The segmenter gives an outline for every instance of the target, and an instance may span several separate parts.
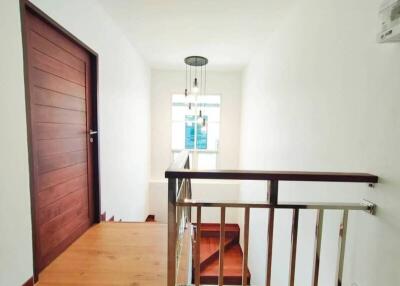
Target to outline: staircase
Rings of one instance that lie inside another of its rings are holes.
[[[201,230],[200,255],[200,284],[218,285],[219,265],[219,253],[220,231],[220,224],[201,223]],[[224,261],[224,285],[242,285],[242,265],[243,255],[241,247],[239,243],[240,233],[240,227],[236,224],[225,224]],[[250,274],[247,269],[248,275],[248,286],[250,283]],[[194,268],[193,270],[193,278],[194,276]]]

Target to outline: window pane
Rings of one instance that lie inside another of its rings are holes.
[[[201,95],[203,96],[198,96],[198,102],[204,104],[213,104],[220,105],[220,96],[218,95]]]
[[[209,122],[207,125],[208,136],[207,140],[208,144],[208,150],[212,150],[216,151],[218,150],[219,138],[219,123],[217,123]]]
[[[194,115],[195,104],[195,100],[194,96],[190,95],[186,97],[183,95],[173,95],[172,98],[172,120],[175,121],[181,121],[185,120],[185,115],[191,114]],[[191,109],[189,109],[189,103],[193,104]]]
[[[208,120],[212,122],[219,122],[220,120],[220,110],[219,105],[206,105],[201,108],[203,113],[203,114],[208,116]]]
[[[208,141],[207,139],[208,137],[207,126],[203,126],[203,122],[200,118],[200,121],[197,121],[197,149],[204,150],[206,150],[208,145]],[[203,116],[206,121],[207,121],[207,116]]]
[[[198,108],[200,108],[203,112],[203,114],[207,115],[209,120],[212,121],[220,121],[220,96],[207,95],[205,96],[199,96],[198,99]]]
[[[194,149],[195,141],[195,116],[193,115],[186,115],[185,119],[185,149]]]
[[[200,169],[216,169],[217,153],[203,151],[218,151],[219,137],[220,105],[220,96],[211,95],[203,96],[190,96],[185,97],[184,94],[172,95],[172,148],[173,150],[171,159],[177,157],[180,151],[184,149],[196,152],[196,165],[192,167]],[[205,126],[203,126],[203,119],[198,117],[200,109],[206,122]],[[189,111],[189,101],[192,107]],[[192,163],[192,152],[190,156]],[[193,151],[196,149],[200,151]]]
[[[185,137],[185,123],[183,122],[172,122],[172,143],[171,141],[172,149],[175,150],[179,150],[184,149]]]
[[[208,170],[212,169],[216,169],[216,157],[217,157],[215,153],[198,153],[198,160],[197,165],[198,163],[198,169],[204,169],[202,170],[208,169]]]

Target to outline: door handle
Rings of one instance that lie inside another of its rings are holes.
[[[99,134],[98,133],[98,131],[93,131],[95,130],[90,129],[89,133],[90,139],[89,138],[90,143],[93,143],[94,141],[93,137],[91,136]]]

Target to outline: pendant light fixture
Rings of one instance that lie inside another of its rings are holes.
[[[188,95],[193,96],[193,95],[197,98],[198,95],[204,95],[206,92],[206,77],[207,75],[206,66],[208,63],[208,59],[204,57],[198,56],[191,56],[184,59],[186,66],[185,83],[186,87],[185,88],[185,98],[188,102]],[[204,115],[200,106],[196,106],[198,107],[197,113],[198,111],[198,123],[201,124],[205,129],[206,125],[206,119]],[[192,104],[189,100],[188,105],[189,110],[193,109],[192,108]]]

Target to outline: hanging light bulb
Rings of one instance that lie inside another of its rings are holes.
[[[184,100],[184,104],[187,105],[190,103],[190,99],[188,95],[188,91],[189,90],[185,89]]]
[[[206,89],[206,66],[208,63],[208,59],[204,57],[198,56],[190,56],[186,57],[184,61],[186,65],[185,79],[185,83],[187,90],[188,88],[188,93],[195,93],[200,91],[200,89],[205,89],[200,92],[204,93],[205,93]],[[187,87],[189,82],[189,88]],[[192,81],[193,77],[195,79]]]
[[[192,105],[196,102],[196,98],[197,94],[206,94],[206,66],[208,63],[208,59],[204,57],[198,56],[190,56],[186,57],[184,61],[186,65],[185,80],[185,104],[194,116],[197,115],[193,111]],[[200,114],[200,119],[202,116]],[[201,121],[198,122],[201,124]]]
[[[206,118],[203,117],[201,131],[204,132],[206,131]]]
[[[200,109],[199,114],[197,121],[198,124],[202,124],[203,120],[202,109],[201,111]]]
[[[199,79],[195,78],[193,83],[192,92],[194,93],[198,93],[199,91],[198,80]]]

